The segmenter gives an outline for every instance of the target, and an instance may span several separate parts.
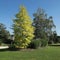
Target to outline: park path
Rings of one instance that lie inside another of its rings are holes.
[[[0,49],[5,49],[9,48],[9,46],[0,46]]]

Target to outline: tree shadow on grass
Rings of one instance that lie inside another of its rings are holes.
[[[20,51],[22,49],[16,48],[8,48],[6,49],[0,49],[0,52],[9,51]]]
[[[0,49],[0,52],[7,51],[9,51],[9,49]]]

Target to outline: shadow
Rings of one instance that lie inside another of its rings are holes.
[[[18,48],[8,48],[6,49],[0,49],[0,52],[7,51],[20,51],[22,49]]]
[[[22,49],[18,48],[9,48],[8,51],[20,51]]]
[[[9,49],[0,49],[0,52],[7,51],[9,51]]]

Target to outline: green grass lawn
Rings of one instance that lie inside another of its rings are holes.
[[[4,51],[0,52],[0,60],[60,60],[60,47],[45,47],[47,48],[42,48],[34,50],[32,49],[33,50],[28,50],[14,51]]]

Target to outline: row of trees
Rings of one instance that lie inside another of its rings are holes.
[[[53,17],[51,16],[48,17],[48,16],[43,9],[39,8],[38,8],[37,12],[32,15],[34,16],[33,20],[30,18],[26,9],[23,5],[22,7],[21,5],[20,10],[16,15],[16,17],[13,21],[13,25],[14,37],[14,43],[13,41],[12,46],[15,46],[17,48],[21,48],[34,47],[37,45],[38,46],[46,46],[47,44],[48,43],[57,42],[56,35],[57,37],[57,35],[54,29],[57,27],[55,26],[53,21]],[[3,24],[0,23],[0,39],[3,38],[4,38],[4,40],[8,39],[8,38],[10,35],[8,31],[6,29]]]
[[[15,41],[14,39],[16,47],[25,48],[29,45],[31,46],[33,46],[34,44],[34,41],[32,44],[32,45],[29,44],[32,42],[31,40],[37,40],[35,43],[39,44],[37,42],[39,39],[40,41],[42,46],[47,44],[48,42],[49,40],[50,42],[49,38],[52,34],[53,36],[53,28],[55,28],[55,25],[54,25],[52,16],[48,17],[46,13],[45,13],[43,9],[39,8],[38,8],[37,12],[33,14],[34,18],[32,21],[28,14],[26,8],[23,6],[21,6],[20,10],[16,15],[16,19],[13,20],[13,24],[14,22],[13,27],[14,33]]]

